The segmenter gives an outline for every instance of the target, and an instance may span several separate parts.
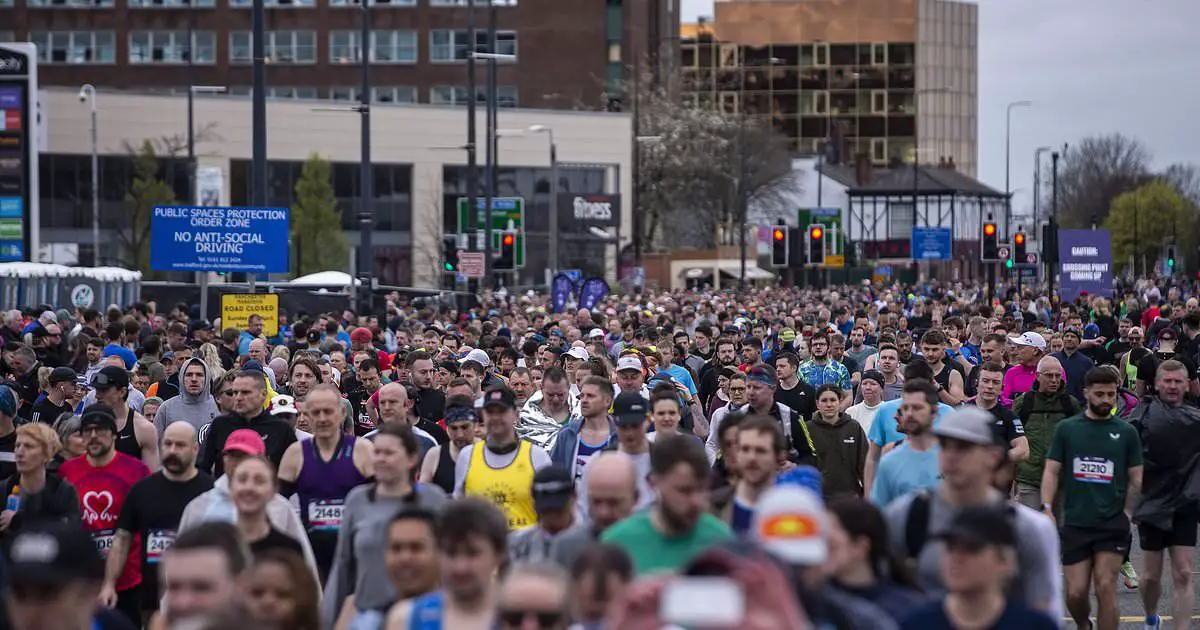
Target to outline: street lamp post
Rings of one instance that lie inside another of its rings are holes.
[[[549,154],[551,174],[549,213],[549,266],[551,280],[557,275],[559,264],[558,242],[559,236],[558,215],[559,211],[558,202],[558,172],[557,149],[552,128],[545,125],[536,124],[529,127],[528,131],[532,133],[546,133],[549,141]]]
[[[98,123],[96,99],[97,95],[95,87],[91,84],[86,84],[81,87],[79,94],[81,100],[86,100],[90,105],[91,137],[91,164],[92,220],[93,266],[100,266],[100,222],[98,144]]]
[[[1040,191],[1041,178],[1040,171],[1040,159],[1042,154],[1050,151],[1051,147],[1046,146],[1036,148],[1034,159],[1034,193],[1033,208],[1034,220],[1033,222],[1035,226],[1040,226],[1040,212],[1041,208]]]
[[[1009,237],[1010,232],[1011,210],[1011,196],[1010,179],[1011,157],[1011,122],[1012,112],[1014,108],[1023,107],[1031,107],[1033,103],[1027,100],[1010,102],[1007,106],[1006,111],[1006,132],[1005,155],[1006,164],[1005,177],[1005,212],[1003,224],[1005,238]]]
[[[187,158],[189,173],[189,183],[193,202],[197,205],[202,205],[202,201],[199,195],[197,176],[198,166],[195,159],[194,108],[194,95],[198,93],[205,93],[212,94],[225,92],[225,86],[212,86],[190,85],[187,96],[188,101],[187,112]],[[208,271],[197,272],[200,295],[199,303],[200,307],[200,319],[207,321],[208,317]],[[189,46],[189,59],[191,55]]]
[[[492,276],[492,234],[493,208],[495,192],[496,165],[498,144],[497,139],[496,84],[495,78],[497,61],[516,61],[516,55],[494,53],[495,41],[494,2],[489,17],[492,22],[489,26],[489,52],[483,53],[475,51],[475,42],[471,43],[470,58],[487,60],[487,69],[485,113],[486,125],[485,167],[486,171],[484,245],[485,283],[495,287],[495,280]],[[468,99],[476,99],[476,94],[468,94]]]

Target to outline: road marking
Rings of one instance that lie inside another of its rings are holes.
[[[1120,623],[1127,623],[1144,622],[1145,617],[1141,615],[1137,616],[1126,616],[1119,619]],[[1159,616],[1159,619],[1163,621],[1172,621],[1174,616]],[[1194,615],[1190,618],[1193,620],[1200,620],[1200,615]],[[1067,617],[1063,621],[1069,622],[1073,622],[1073,618]]]

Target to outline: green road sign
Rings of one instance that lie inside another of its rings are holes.
[[[523,268],[525,263],[524,199],[519,197],[500,197],[492,199],[492,250],[495,254],[500,248],[503,231],[511,228],[516,230],[515,241],[515,267]],[[457,199],[458,221],[458,233],[464,233],[468,224],[469,198],[461,197]],[[486,210],[486,199],[480,196],[477,200],[477,212],[476,225],[480,227],[479,233],[485,232]]]
[[[842,211],[838,208],[802,208],[797,211],[797,224],[803,230],[812,224],[820,224],[825,226],[827,235],[825,240],[826,252],[824,267],[835,267],[840,268],[844,266],[845,256],[844,246],[845,238],[845,232],[842,226]]]

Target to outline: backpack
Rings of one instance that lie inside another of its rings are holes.
[[[1033,412],[1033,397],[1034,391],[1032,390],[1022,398],[1020,406],[1018,410],[1018,416],[1023,426],[1026,426]],[[1076,414],[1077,411],[1072,402],[1072,398],[1069,394],[1065,394],[1059,398],[1065,417],[1070,417]]]
[[[920,555],[929,538],[929,528],[931,519],[932,491],[928,489],[922,489],[916,493],[909,507],[904,524],[905,555],[904,560],[907,568],[912,575],[916,574]],[[1016,524],[1016,506],[1007,503],[1005,513],[1011,520],[1015,532]]]

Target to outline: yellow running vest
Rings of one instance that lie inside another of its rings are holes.
[[[533,507],[532,486],[535,471],[532,462],[531,445],[528,441],[520,440],[516,456],[511,464],[506,467],[498,469],[490,467],[485,460],[485,447],[483,442],[478,442],[472,450],[471,461],[464,484],[464,495],[482,498],[499,508],[507,517],[510,531],[535,525],[538,517]]]

